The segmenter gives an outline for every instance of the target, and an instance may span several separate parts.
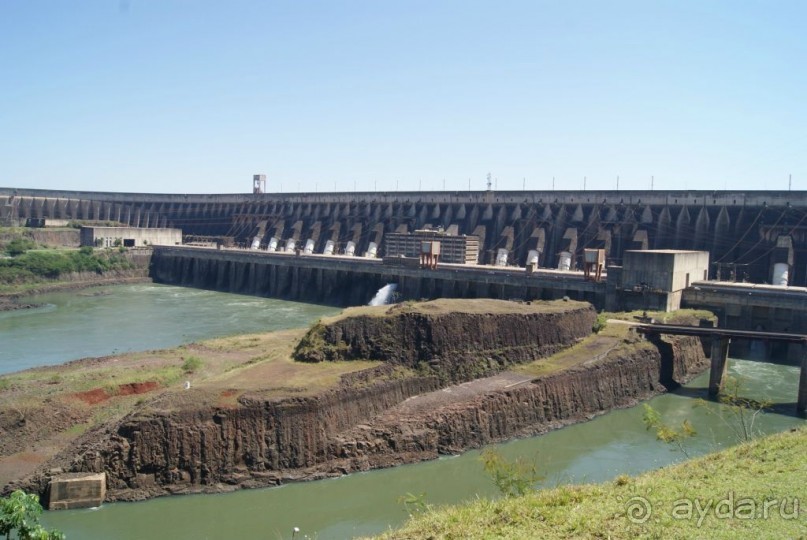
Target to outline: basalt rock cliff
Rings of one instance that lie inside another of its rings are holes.
[[[351,315],[351,310],[346,310],[347,315],[315,325],[301,341],[295,352],[295,360],[309,362],[333,360],[378,359],[408,367],[438,377],[442,383],[458,383],[493,374],[512,365],[544,358],[591,334],[597,314],[589,303],[567,301],[516,303],[482,299],[457,301],[444,299],[424,303],[395,305],[379,316],[379,312],[365,315],[360,307],[358,315]]]
[[[134,500],[173,493],[214,492],[316,479],[429,459],[513,437],[530,435],[586,419],[616,407],[627,406],[682,383],[708,366],[698,339],[672,338],[654,342],[636,340],[618,344],[606,354],[578,366],[541,377],[501,380],[514,374],[501,370],[513,363],[536,358],[570,344],[590,332],[594,314],[588,306],[571,305],[565,310],[547,313],[545,317],[474,313],[443,313],[433,316],[393,310],[387,317],[347,318],[315,328],[314,337],[297,352],[314,361],[312,342],[320,338],[330,345],[323,358],[373,356],[390,360],[376,369],[345,375],[337,387],[318,395],[266,399],[258,393],[242,395],[234,407],[184,407],[180,409],[134,413],[116,424],[86,435],[77,446],[57,457],[48,467],[66,471],[107,472],[108,500]],[[49,474],[45,469],[22,486],[45,494]],[[483,377],[456,385],[478,371]],[[475,368],[462,369],[463,357]]]

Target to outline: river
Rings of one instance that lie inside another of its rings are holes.
[[[35,308],[0,312],[0,374],[87,357],[98,357],[120,353],[167,348],[190,342],[240,333],[262,332],[306,326],[320,317],[337,313],[337,308],[302,303],[153,284],[139,284],[85,289],[78,292],[57,292],[25,298],[25,302],[40,306]]]
[[[47,513],[42,520],[47,526],[60,528],[72,539],[149,539],[290,538],[294,527],[301,529],[296,538],[339,539],[380,532],[403,522],[408,515],[399,499],[408,493],[423,494],[430,505],[456,503],[479,496],[496,496],[496,489],[482,471],[478,450],[455,457],[320,481],[226,494],[167,497],[139,503],[104,504],[101,508]],[[95,297],[95,291],[49,295],[33,300],[47,305],[36,310],[0,314],[0,365],[7,372],[10,364],[26,367],[59,362],[77,357],[108,354],[119,351],[161,348],[216,335],[267,330],[309,324],[319,317],[337,311],[332,308],[155,285],[137,285],[102,289],[105,293]],[[642,425],[642,406],[609,412],[592,420],[543,435],[495,446],[506,458],[525,456],[536,461],[545,478],[541,485],[550,487],[561,483],[605,481],[621,474],[635,474],[685,459],[679,451],[656,440]],[[676,392],[654,398],[650,403],[672,424],[688,418],[699,433],[686,444],[690,455],[702,454],[735,443],[734,421],[725,408],[713,403],[702,406],[698,398],[706,397],[707,373]],[[729,372],[744,381],[744,396],[782,404],[776,411],[762,414],[757,426],[767,434],[805,423],[794,415],[799,368],[771,363],[731,359]],[[16,353],[5,355],[7,338]],[[79,335],[91,327],[90,337]],[[67,341],[56,345],[50,342],[60,339]],[[41,346],[49,350],[39,355]]]

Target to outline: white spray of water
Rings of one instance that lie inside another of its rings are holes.
[[[368,305],[372,306],[376,306],[385,305],[389,303],[391,299],[393,294],[397,287],[397,284],[391,283],[380,288]]]

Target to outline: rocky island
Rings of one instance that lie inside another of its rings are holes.
[[[536,434],[630,404],[681,384],[707,367],[703,347],[697,338],[675,337],[647,341],[616,324],[597,334],[592,331],[598,315],[589,304],[575,301],[521,302],[440,299],[430,302],[351,308],[308,329],[223,338],[167,350],[84,360],[0,377],[0,480],[7,491],[20,487],[48,498],[50,484],[65,475],[105,473],[105,500],[136,500],[174,493],[217,492],[315,479],[430,459],[510,438]]]

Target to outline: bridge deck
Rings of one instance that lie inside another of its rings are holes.
[[[807,335],[787,333],[758,331],[734,330],[721,328],[658,324],[637,324],[636,327],[639,332],[647,334],[660,333],[678,335],[703,336],[713,336],[742,339],[776,341],[792,343],[799,343],[803,344],[807,343]]]

